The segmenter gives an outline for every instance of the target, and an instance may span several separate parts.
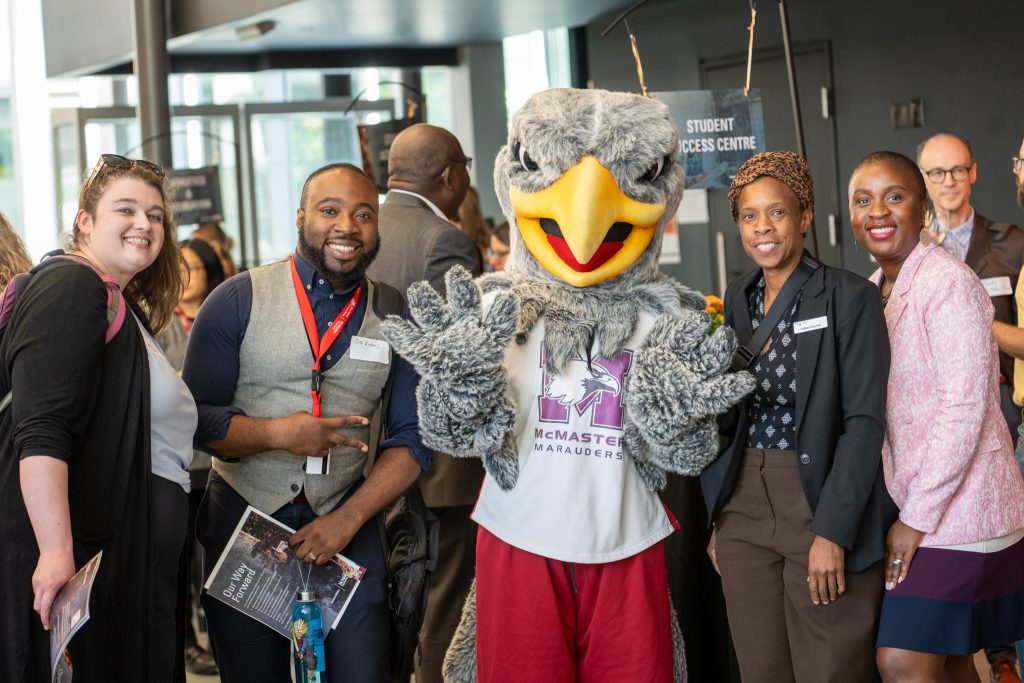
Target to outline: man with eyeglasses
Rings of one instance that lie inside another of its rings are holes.
[[[1024,387],[1014,393],[1014,358],[1022,349],[1017,339],[1018,312],[1015,303],[1015,293],[1024,260],[1024,231],[1012,224],[993,222],[976,212],[970,202],[972,188],[977,178],[977,168],[969,142],[960,136],[949,133],[940,133],[925,140],[917,147],[917,162],[924,176],[928,192],[933,204],[932,234],[948,252],[964,262],[976,273],[989,293],[994,309],[993,335],[1000,349],[1000,390],[1002,411],[1014,442],[1021,422],[1020,393],[1024,393]],[[998,683],[1020,683],[1014,645],[986,649],[986,656],[990,664],[990,681]]]
[[[388,193],[379,213],[380,255],[367,274],[405,294],[410,284],[424,280],[445,296],[445,273],[458,263],[477,276],[482,272],[481,254],[471,239],[448,221],[456,217],[470,184],[471,159],[466,157],[457,138],[446,129],[418,123],[397,134],[390,148],[388,162]],[[476,524],[469,518],[485,474],[478,458],[456,458],[436,452],[430,468],[419,483],[426,504],[440,521],[438,564],[430,579],[427,608],[420,634],[420,645],[415,661],[416,683],[440,683],[443,659],[459,621],[461,610],[475,571]]]

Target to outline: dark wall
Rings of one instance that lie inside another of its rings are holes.
[[[919,141],[931,134],[947,130],[968,137],[974,148],[979,171],[971,203],[988,218],[1024,223],[1024,211],[1016,207],[1009,157],[1018,152],[1024,132],[1024,59],[1021,54],[1024,0],[856,0],[791,0],[787,2],[793,43],[827,40],[832,46],[838,174],[844,188],[853,165],[869,151],[888,148],[912,156]],[[693,90],[700,87],[700,60],[746,53],[750,7],[744,0],[667,0],[645,5],[628,18],[638,43],[649,90]],[[606,38],[599,36],[614,16],[606,16],[587,26],[588,74],[597,87],[638,91],[638,80],[622,25]],[[759,1],[754,48],[776,48],[782,45],[777,2]],[[925,127],[893,130],[890,118],[890,103],[924,99]],[[862,249],[847,256],[850,267],[862,272],[868,265]],[[848,209],[842,208],[842,229],[849,235]],[[706,269],[707,255],[693,267]],[[752,85],[757,86],[756,70]]]

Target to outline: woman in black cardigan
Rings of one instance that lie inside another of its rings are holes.
[[[739,169],[728,194],[745,250],[759,268],[731,284],[725,296],[726,322],[748,348],[760,327],[770,325],[771,333],[754,342],[749,368],[757,385],[753,394],[729,415],[728,446],[700,478],[710,518],[715,527],[709,552],[721,574],[732,636],[744,682],[870,681],[877,678],[872,654],[881,598],[885,532],[897,513],[886,491],[880,465],[890,349],[881,304],[871,283],[851,273],[822,265],[804,252],[804,236],[812,220],[813,186],[807,162],[792,152],[770,152],[753,157]]]
[[[160,444],[154,438],[157,427],[188,425],[190,395],[186,399],[161,353],[152,351],[150,330],[167,324],[182,288],[182,265],[159,166],[105,154],[81,189],[71,251],[80,261],[57,259],[37,269],[20,291],[14,311],[0,342],[0,395],[12,391],[13,402],[0,416],[0,570],[0,681],[49,681],[49,609],[58,590],[90,558],[103,551],[90,603],[91,619],[73,639],[70,650],[76,683],[95,681],[171,681],[181,670],[175,619],[177,571],[185,527],[187,476],[180,457],[164,443],[189,443],[192,436],[165,429]],[[131,310],[108,326],[108,288],[119,288]]]

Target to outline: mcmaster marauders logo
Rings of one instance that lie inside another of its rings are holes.
[[[540,422],[567,424],[570,420],[570,410],[581,416],[591,410],[590,426],[617,429],[622,429],[623,393],[625,381],[632,359],[632,351],[623,351],[610,360],[596,355],[589,364],[577,354],[573,355],[562,374],[552,374],[544,369],[542,381],[543,394],[540,398]],[[540,365],[544,368],[544,359],[542,354]]]

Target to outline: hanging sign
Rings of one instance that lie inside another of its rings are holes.
[[[678,159],[686,171],[685,188],[728,188],[732,178],[745,161],[766,149],[762,105],[759,90],[753,88],[745,96],[743,89],[684,91],[657,93],[656,98],[667,105],[680,135],[680,149]]]
[[[210,222],[219,222],[223,219],[218,169],[216,165],[192,169],[172,169],[167,174],[172,194],[171,205],[178,225],[200,224]]]

